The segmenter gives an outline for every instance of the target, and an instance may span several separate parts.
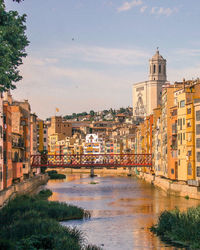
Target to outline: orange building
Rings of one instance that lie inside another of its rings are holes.
[[[178,178],[178,170],[177,145],[177,106],[174,106],[170,108],[169,127],[169,136],[168,153],[169,151],[168,158],[168,164],[169,168],[168,171],[168,175],[170,179],[174,180]]]
[[[11,118],[11,109],[8,103],[9,102],[4,102],[3,107],[4,129],[3,139],[4,143],[3,144],[4,154],[3,177],[3,187],[4,189],[12,185],[13,176],[12,161],[11,155],[12,149],[12,137]]]

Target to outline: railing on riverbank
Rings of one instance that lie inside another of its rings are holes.
[[[151,167],[152,165],[152,155],[150,154],[80,154],[66,155],[62,154],[58,155],[47,154],[45,155],[32,155],[31,158],[31,166],[35,168],[36,167],[54,167],[75,168],[82,167],[89,168],[93,167],[94,168],[100,168],[107,167],[105,168],[118,167]]]

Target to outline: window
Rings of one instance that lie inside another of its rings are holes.
[[[156,65],[153,65],[153,73],[156,73]]]
[[[44,138],[44,142],[46,142],[46,138]]]
[[[185,140],[185,133],[183,133],[183,140]]]
[[[174,174],[174,169],[171,169],[171,174]]]
[[[200,167],[197,167],[197,177],[200,177]]]
[[[161,73],[161,65],[159,65],[159,73]]]
[[[3,119],[3,123],[6,124],[6,116],[4,114]]]
[[[182,119],[180,119],[179,122],[180,130],[182,130]]]
[[[196,112],[196,121],[200,121],[200,110],[199,110],[197,111]]]
[[[200,152],[197,152],[197,162],[200,162]]]
[[[197,138],[196,141],[196,148],[200,148],[200,138]]]
[[[48,131],[44,130],[44,134],[46,134],[46,132]]]
[[[185,125],[185,118],[183,118],[183,125]]]
[[[188,120],[187,123],[187,127],[191,127],[191,120]]]
[[[181,100],[183,101],[180,101],[180,105],[181,109],[183,107],[185,107],[185,100]]]
[[[191,114],[191,108],[188,108],[187,110],[187,114]]]
[[[189,150],[187,155],[190,156],[192,155],[192,151],[190,150]]]
[[[189,133],[187,134],[188,138],[188,142],[191,142],[192,140],[192,133]]]
[[[192,166],[190,161],[188,164],[188,175],[192,175]]]
[[[196,127],[196,135],[200,135],[200,124],[197,124]]]

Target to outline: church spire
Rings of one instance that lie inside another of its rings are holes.
[[[149,62],[150,64],[150,68],[149,81],[158,81],[165,82],[167,81],[166,70],[166,60],[160,55],[159,51],[159,47],[158,46],[155,54]]]

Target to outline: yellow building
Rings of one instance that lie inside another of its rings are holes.
[[[56,133],[57,134],[53,134],[49,136],[49,152],[53,153],[56,152],[56,144],[59,142],[57,141],[63,140],[65,136],[64,136],[60,134]]]
[[[187,103],[186,106],[186,144],[187,142],[186,150],[187,158],[186,156],[187,172],[187,177],[188,181],[190,179],[194,180],[195,178],[195,123],[194,108],[194,104],[192,100],[191,102]]]
[[[38,135],[37,142],[37,147],[39,152],[48,151],[48,131],[47,126],[43,120],[37,119],[37,137]]]
[[[178,140],[178,180],[182,180],[187,181],[187,165],[186,158],[187,154],[186,139],[186,93],[184,89],[179,90],[175,91],[175,94],[178,108],[177,111],[177,118],[178,124],[177,128]]]
[[[153,116],[153,122],[152,145],[152,165],[155,175],[160,176],[158,175],[162,175],[163,171],[162,172],[161,157],[161,137],[162,139],[161,132],[161,107],[157,107],[159,108],[154,109]]]

